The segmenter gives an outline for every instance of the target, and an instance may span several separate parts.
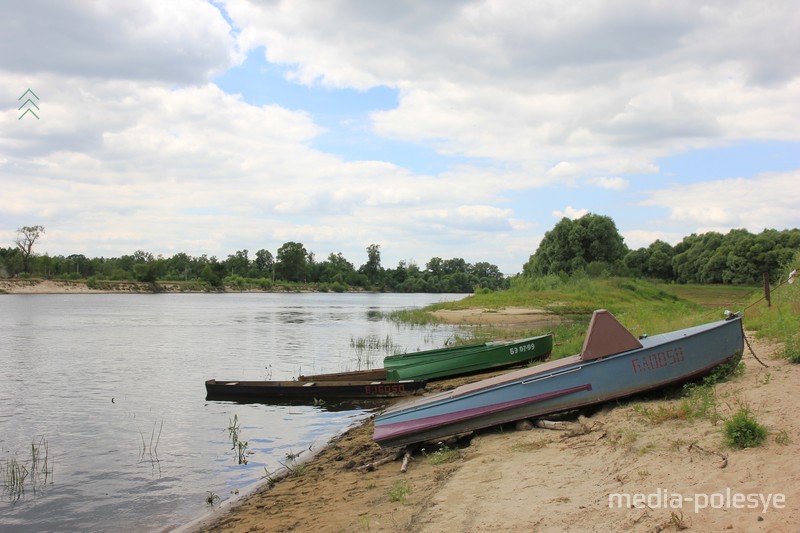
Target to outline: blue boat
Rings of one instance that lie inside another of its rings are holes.
[[[495,425],[579,408],[686,381],[705,375],[720,364],[739,361],[743,352],[744,338],[740,314],[730,314],[727,319],[658,335],[637,339],[606,310],[594,311],[581,353],[459,387],[455,389],[395,406],[376,416],[373,439],[383,446],[400,446],[431,440]]]

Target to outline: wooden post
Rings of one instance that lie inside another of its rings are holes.
[[[764,281],[764,288],[765,298],[769,307],[771,307],[770,287],[769,284],[769,275],[768,271],[763,273]]]

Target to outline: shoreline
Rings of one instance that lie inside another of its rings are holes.
[[[225,294],[251,293],[318,292],[310,288],[288,287],[282,284],[276,284],[268,290],[258,289],[235,289],[225,288],[213,289],[205,287],[200,288],[199,282],[194,284],[187,284],[183,282],[161,282],[153,283],[133,281],[120,281],[100,280],[94,282],[94,287],[89,286],[88,281],[78,280],[18,279],[0,279],[0,295],[73,294]],[[352,290],[350,292],[365,292]]]
[[[748,405],[770,432],[767,442],[759,448],[734,450],[724,446],[720,425],[704,418],[656,420],[654,413],[680,403],[682,398],[663,399],[663,395],[647,395],[603,405],[570,424],[573,430],[523,429],[510,425],[476,432],[469,442],[449,445],[459,454],[455,461],[432,465],[433,449],[415,453],[406,473],[401,473],[399,459],[371,469],[359,468],[397,451],[381,448],[371,440],[373,416],[332,440],[316,454],[279,481],[265,484],[177,530],[183,532],[233,532],[313,531],[317,533],[348,531],[440,533],[471,531],[673,531],[686,527],[699,531],[795,531],[800,519],[800,422],[792,416],[800,409],[800,368],[780,357],[778,344],[750,338],[754,350],[771,368],[762,368],[749,353],[744,354],[745,374],[716,385],[719,415],[727,416],[740,405]],[[653,504],[627,508],[611,508],[612,494],[656,494],[656,489],[687,498],[699,494],[783,494],[786,504],[766,511],[752,508],[693,508],[689,502],[679,509]],[[436,389],[457,386],[464,380],[434,383]],[[404,485],[408,490],[392,501]]]

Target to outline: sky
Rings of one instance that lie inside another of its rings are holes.
[[[239,250],[276,250],[287,241],[301,242],[320,261],[340,252],[357,267],[366,262],[368,245],[379,244],[382,267],[395,268],[401,260],[423,266],[433,257],[491,262],[507,275],[517,273],[557,221],[590,213],[612,217],[629,248],[637,249],[660,239],[674,245],[689,234],[744,228],[752,232],[800,227],[800,10],[794,0],[573,0],[422,1],[286,0],[93,0],[0,0],[0,246],[12,246],[20,226],[43,225],[46,231],[34,250],[41,254],[117,257],[139,250],[167,256],[180,252],[224,258]]]

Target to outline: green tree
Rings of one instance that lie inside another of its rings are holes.
[[[22,271],[22,254],[18,248],[7,247],[9,248],[0,248],[0,277],[11,277]]]
[[[249,251],[246,249],[238,251],[231,255],[229,255],[225,262],[226,269],[228,274],[233,274],[241,276],[248,276],[250,268]]]
[[[305,281],[309,272],[309,265],[313,258],[306,250],[304,246],[300,243],[290,241],[282,245],[277,251],[276,264],[276,274],[278,278],[288,281]]]
[[[262,249],[256,252],[254,262],[254,266],[258,275],[261,276],[270,276],[273,274],[274,258],[270,251]]]
[[[526,275],[533,276],[564,272],[568,274],[586,269],[589,264],[594,264],[593,269],[598,270],[599,264],[606,264],[610,267],[621,261],[628,251],[622,237],[619,233],[613,220],[609,217],[590,213],[574,221],[565,217],[550,231],[546,233],[536,252],[524,266],[523,270]]]
[[[365,274],[370,284],[377,285],[381,280],[383,270],[380,263],[380,245],[376,244],[372,244],[367,247],[368,260],[362,267],[361,272]]]
[[[14,241],[21,254],[23,271],[26,273],[31,273],[31,259],[33,255],[33,247],[35,243],[45,231],[44,227],[40,225],[34,226],[24,226],[17,229],[17,237]]]
[[[330,283],[338,282],[344,284],[355,284],[358,278],[353,264],[351,263],[340,252],[336,254],[331,253],[326,261],[318,264],[319,274],[319,281]]]

